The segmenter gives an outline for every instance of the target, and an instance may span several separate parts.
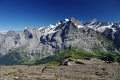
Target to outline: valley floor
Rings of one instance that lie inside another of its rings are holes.
[[[78,60],[85,63],[85,65],[81,64],[72,65],[64,66],[30,66],[22,65],[6,66],[0,66],[0,80],[120,80],[120,65],[117,63],[116,62],[112,63],[106,63],[97,59],[94,59],[90,60]]]

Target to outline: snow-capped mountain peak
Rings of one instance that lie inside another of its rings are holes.
[[[110,22],[100,21],[95,18],[94,19],[85,24],[85,26],[93,29],[102,33],[103,32],[107,29],[112,29],[113,31],[113,33],[115,33],[119,27],[120,25],[118,21],[118,23]]]
[[[63,20],[62,21],[58,21],[58,22],[52,25],[51,23],[48,27],[40,27],[39,30],[41,30],[43,33],[43,35],[47,35],[48,34],[57,32],[58,30],[55,29],[62,24],[65,25],[69,26],[69,25],[71,22],[79,28],[83,28],[85,26],[80,22],[82,21],[76,20],[76,19],[72,17],[71,19],[66,18]]]
[[[26,30],[28,27],[25,27]]]
[[[107,29],[112,29],[114,34],[118,29],[119,28],[120,30],[120,22],[117,23],[109,22],[100,21],[95,18],[92,20],[91,20],[87,23],[83,25],[81,22],[82,21],[76,20],[76,19],[72,17],[72,18],[69,19],[65,18],[64,20],[60,21],[56,22],[58,23],[52,24],[51,24],[47,27],[41,27],[38,29],[43,31],[43,35],[47,35],[48,34],[57,32],[59,29],[55,29],[62,24],[65,25],[69,26],[69,25],[71,22],[76,26],[79,28],[83,28],[88,27],[94,29],[96,31],[98,31],[102,33],[103,32]]]
[[[9,31],[6,30],[0,30],[0,34],[5,34]]]
[[[94,24],[99,21],[95,18],[94,19],[89,21],[88,23],[93,24]]]

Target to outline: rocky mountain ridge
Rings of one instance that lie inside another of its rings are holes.
[[[77,48],[81,48],[88,51],[95,53],[93,51],[96,47],[98,50],[98,51],[104,52],[109,52],[108,47],[111,46],[113,50],[111,51],[115,51],[119,50],[120,47],[119,32],[120,23],[101,22],[96,20],[94,20],[85,24],[83,24],[78,20],[72,17],[71,19],[67,19],[60,21],[59,20],[56,24],[48,26],[49,27],[42,27],[38,29],[34,28],[27,28],[23,31],[9,31],[5,34],[0,34],[0,53],[3,55],[7,54],[7,53],[12,51],[16,49],[18,53],[26,54],[30,56],[31,58],[39,53],[40,56],[44,56],[45,57],[53,54],[58,51],[63,51],[68,49],[72,46]]]

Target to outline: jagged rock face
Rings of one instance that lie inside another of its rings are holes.
[[[120,51],[120,36],[119,35],[115,35],[115,37],[113,41],[115,46],[116,46],[117,50]]]
[[[39,54],[45,57],[51,55],[57,51],[63,51],[67,49],[71,46],[78,48],[82,48],[88,51],[92,51],[93,48],[98,46],[99,45],[101,51],[107,51],[104,46],[107,45],[106,42],[102,41],[97,38],[98,35],[100,35],[102,34],[98,32],[91,28],[85,26],[79,21],[73,18],[69,19],[66,19],[58,22],[54,25],[49,25],[51,26],[38,29],[32,28],[28,28],[23,31],[17,31],[19,32],[12,31],[8,31],[8,33],[6,34],[0,34],[0,53],[2,53],[4,54],[14,49],[15,48],[19,48],[19,52],[22,53],[27,53],[31,56],[33,56],[37,53],[41,53]],[[116,38],[114,39],[113,31],[108,29],[109,30],[107,30],[103,32],[104,36],[108,37],[108,39],[112,40],[116,40]],[[97,23],[102,24],[100,25],[105,26],[108,24],[104,23],[101,23],[97,21]],[[90,25],[92,25],[91,23]]]
[[[6,54],[5,53],[10,51],[14,49],[14,48],[23,47],[24,47],[24,50],[22,51],[28,51],[27,47],[28,48],[30,49],[28,50],[32,50],[35,44],[36,46],[39,42],[39,39],[41,35],[40,36],[41,32],[37,29],[32,28],[28,28],[23,31],[16,32],[14,31],[8,31],[7,34],[4,34],[0,35],[0,46],[1,48],[0,49],[2,49],[0,53]],[[3,48],[5,49],[3,51],[2,47]]]
[[[108,39],[113,41],[115,37],[113,33],[113,30],[108,28],[102,33],[102,34],[108,38]]]
[[[98,37],[96,37],[98,33],[92,29],[87,27],[77,28],[79,27],[75,24],[78,24],[82,26],[84,25],[81,24],[76,22],[75,19],[69,19],[71,20],[66,23],[62,23],[61,25],[57,26],[55,30],[58,30],[59,28],[59,31],[55,33],[46,35],[43,35],[40,39],[41,43],[45,45],[43,46],[49,46],[51,49],[48,48],[48,49],[50,52],[52,48],[53,51],[59,50],[61,51],[64,50],[68,49],[71,46],[78,48],[82,48],[86,50],[91,51],[95,46],[99,45],[104,48],[101,50],[106,51],[103,46],[97,38]],[[77,23],[74,23],[75,22]]]

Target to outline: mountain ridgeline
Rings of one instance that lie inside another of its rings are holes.
[[[86,51],[91,53],[92,55],[103,54],[108,53],[113,55],[115,54],[119,55],[120,47],[120,23],[105,22],[94,19],[84,24],[72,17],[71,19],[64,19],[66,20],[59,21],[53,25],[51,25],[47,27],[42,27],[38,29],[36,28],[27,28],[23,31],[13,31],[11,30],[3,34],[2,33],[1,31],[0,36],[0,64],[3,64],[4,66],[4,59],[12,56],[13,57],[9,60],[13,59],[13,62],[16,64],[26,63],[30,61],[47,57],[59,52],[60,53],[68,50],[72,47],[74,47],[76,49],[82,49]],[[17,52],[18,55],[16,55]],[[13,56],[14,53],[15,55]],[[18,57],[19,59],[16,58]],[[10,65],[13,63],[9,64]]]

